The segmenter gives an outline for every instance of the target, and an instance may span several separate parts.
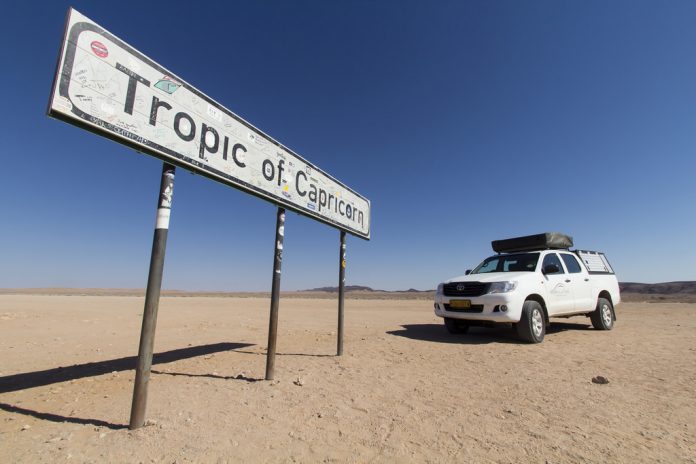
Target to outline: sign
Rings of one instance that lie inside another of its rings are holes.
[[[370,201],[335,179],[155,62],[148,58],[73,9],[70,9],[48,111],[49,115],[109,138],[173,164],[242,190],[365,239],[370,239]]]

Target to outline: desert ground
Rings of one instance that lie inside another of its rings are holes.
[[[336,358],[336,299],[324,298],[281,298],[279,336],[274,381],[264,381],[269,302],[266,296],[166,296],[161,300],[147,413],[148,425],[132,432],[127,428],[144,298],[126,294],[106,296],[46,293],[42,294],[0,294],[0,454],[2,462],[180,462],[494,462],[513,463],[622,462],[696,463],[696,304],[627,302],[618,307],[616,328],[610,332],[594,331],[584,317],[555,321],[542,345],[519,344],[511,329],[475,329],[464,337],[447,334],[428,299],[347,299],[345,354]],[[608,378],[608,384],[592,383],[595,376]]]

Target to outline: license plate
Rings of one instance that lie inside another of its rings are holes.
[[[469,300],[451,300],[449,304],[450,304],[450,307],[458,309],[467,309],[471,307],[471,301]]]

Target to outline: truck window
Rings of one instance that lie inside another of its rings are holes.
[[[499,264],[499,259],[495,258],[487,260],[474,271],[476,273],[483,273],[496,272]]]
[[[472,274],[488,273],[493,272],[534,272],[540,255],[539,253],[518,253],[520,254],[500,255],[487,258],[472,271]]]
[[[542,269],[544,269],[547,265],[554,264],[558,267],[559,271],[559,272],[552,274],[564,274],[563,266],[562,266],[561,262],[556,253],[551,253],[547,255],[546,255],[543,261],[542,265]]]
[[[573,255],[565,254],[560,254],[563,260],[569,273],[580,273],[581,269],[580,265],[577,260]]]

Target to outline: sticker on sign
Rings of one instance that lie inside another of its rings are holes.
[[[112,139],[138,150],[247,192],[365,239],[370,239],[370,201],[295,153],[155,62],[122,41],[75,10],[70,8],[48,111],[49,115]]]

